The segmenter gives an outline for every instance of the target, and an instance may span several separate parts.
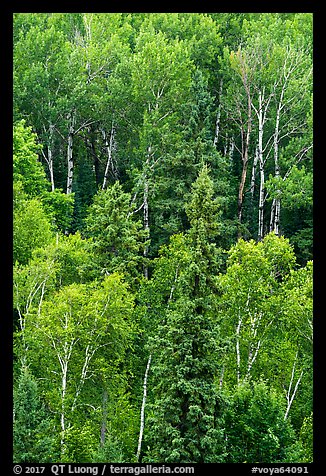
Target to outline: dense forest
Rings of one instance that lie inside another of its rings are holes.
[[[17,13],[13,15],[13,167],[14,423],[13,462],[257,463],[311,462],[313,458],[312,345],[312,194],[313,173],[312,68],[313,64],[312,13]]]

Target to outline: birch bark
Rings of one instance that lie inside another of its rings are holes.
[[[141,449],[143,436],[144,426],[145,409],[147,394],[147,380],[150,367],[151,363],[152,354],[150,354],[148,360],[146,368],[144,377],[143,390],[143,395],[141,411],[140,431],[139,435],[137,451],[136,457],[137,461],[139,460]]]
[[[219,95],[219,103],[216,118],[215,130],[215,134],[213,144],[216,148],[219,138],[220,126],[221,106],[221,101],[223,86],[223,80],[222,78],[220,82]]]
[[[262,240],[264,233],[264,196],[265,176],[264,171],[263,148],[263,129],[264,125],[262,104],[263,100],[263,95],[262,91],[259,91],[259,108],[257,112],[258,120],[258,159],[260,176],[259,199],[259,203],[258,207],[259,211],[258,222],[258,241]]]
[[[73,158],[73,140],[75,132],[75,116],[72,114],[70,118],[70,122],[67,143],[68,141],[67,148],[67,163],[68,167],[67,176],[67,184],[66,193],[68,194],[72,194],[73,176],[74,163]]]
[[[250,192],[253,198],[255,188],[256,174],[256,170],[258,162],[258,147],[257,145],[255,152],[255,154],[252,168],[251,181],[250,188]]]
[[[144,228],[147,232],[147,236],[149,236],[150,232],[149,219],[149,211],[148,196],[149,192],[148,173],[149,166],[151,154],[151,146],[149,146],[148,149],[147,157],[146,162],[146,170],[144,175],[144,179],[143,208],[143,214]],[[146,245],[143,252],[144,258],[147,258],[149,249],[148,245]],[[145,263],[144,268],[144,276],[147,280],[148,278],[148,267]]]
[[[284,418],[285,421],[288,417],[289,412],[298,389],[298,387],[301,381],[304,371],[302,370],[298,378],[294,388],[291,395],[291,391],[294,379],[294,375],[297,361],[298,357],[298,351],[297,351],[292,368],[291,379],[289,385],[289,386],[286,392],[287,406]]]
[[[113,150],[114,146],[115,130],[113,122],[112,124],[111,131],[109,140],[108,141],[107,135],[105,129],[102,129],[102,135],[107,153],[107,160],[106,165],[103,182],[102,186],[102,190],[103,190],[107,187],[108,177],[109,179],[109,174],[110,168],[113,172]]]
[[[283,100],[285,92],[285,85],[284,83],[281,92],[280,97],[277,108],[276,115],[274,136],[273,138],[274,156],[275,178],[280,179],[280,170],[278,158],[279,156],[280,117],[283,106]],[[278,197],[273,199],[271,208],[270,227],[270,232],[274,231],[275,235],[279,235],[280,209],[281,205],[279,195]],[[280,192],[278,189],[278,196]]]

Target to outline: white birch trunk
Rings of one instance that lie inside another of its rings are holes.
[[[294,399],[297,392],[298,387],[302,378],[303,374],[304,371],[302,370],[293,390],[292,395],[291,393],[292,385],[294,380],[294,376],[296,364],[297,363],[298,351],[297,351],[294,362],[292,368],[291,378],[290,383],[288,389],[286,393],[287,402],[287,406],[286,411],[284,416],[284,420],[286,420],[288,416],[291,407]]]
[[[151,146],[148,147],[148,152],[146,162],[146,169],[144,177],[144,182],[143,205],[143,216],[144,228],[147,233],[148,237],[150,233],[149,220],[149,212],[148,195],[149,191],[148,174],[147,169],[149,168],[149,164],[151,153]],[[147,258],[149,249],[148,245],[146,245],[143,252],[144,258]],[[144,276],[147,280],[148,278],[148,267],[145,263],[144,268]]]
[[[49,141],[47,149],[48,153],[47,157],[50,176],[51,187],[52,193],[55,189],[54,177],[53,166],[53,141],[54,125],[50,124],[49,129]]]
[[[278,158],[279,156],[279,146],[280,124],[280,115],[283,103],[283,99],[285,91],[285,85],[283,85],[277,110],[276,116],[274,136],[273,144],[274,148],[274,160],[275,174],[275,178],[280,179],[280,170]],[[277,236],[279,235],[280,209],[281,205],[279,195],[276,199],[275,197],[272,202],[270,224],[270,232],[274,231]],[[280,192],[278,189],[278,196]]]
[[[242,321],[242,319],[239,314],[239,319],[238,324],[236,328],[236,357],[237,379],[237,383],[239,386],[240,378],[240,365],[241,361],[240,348],[240,332]]]
[[[60,443],[61,449],[61,455],[65,454],[64,453],[65,433],[66,428],[65,423],[65,400],[67,384],[67,378],[68,362],[64,362],[62,366],[62,370],[61,399],[61,414],[60,418],[61,428],[61,439]]]
[[[102,191],[103,190],[107,187],[107,183],[109,175],[109,169],[113,170],[113,162],[112,158],[114,142],[115,131],[113,123],[112,124],[109,142],[106,133],[104,129],[102,129],[102,136],[105,143],[105,145],[107,153],[107,160],[102,187]]]
[[[144,208],[143,206],[144,214],[144,228],[147,232],[149,236],[149,217],[148,196],[148,181],[149,180],[145,179],[144,188]],[[144,270],[144,276],[147,280],[148,278],[148,267],[145,263]],[[146,245],[143,253],[145,258],[147,258],[149,249],[148,245]]]
[[[67,164],[68,168],[67,175],[67,186],[66,193],[68,194],[72,194],[73,174],[74,163],[73,160],[73,140],[75,132],[74,128],[75,124],[75,120],[74,116],[72,116],[69,128],[68,136],[67,155]]]
[[[252,171],[250,188],[250,192],[253,198],[255,186],[256,171],[258,160],[258,155],[259,157],[258,150],[258,145],[255,150],[255,155],[254,157]]]
[[[55,188],[54,178],[53,167],[53,160],[52,151],[51,147],[48,147],[48,151],[49,167],[50,178],[51,186],[51,191],[54,192]]]
[[[220,82],[219,97],[219,103],[216,117],[215,134],[213,143],[214,147],[216,147],[218,142],[219,137],[220,125],[221,107],[221,101],[223,85],[223,80],[222,78]]]
[[[77,341],[73,338],[69,343],[66,339],[63,346],[63,355],[61,354],[59,348],[58,350],[54,340],[52,336],[52,341],[54,349],[56,350],[58,359],[61,367],[61,414],[60,418],[61,428],[61,439],[60,443],[61,449],[61,456],[63,456],[65,452],[65,443],[66,421],[66,395],[67,387],[68,367],[70,360],[72,352],[74,346]],[[64,318],[64,323],[63,327],[65,331],[68,331],[68,323],[69,316],[66,311]]]
[[[258,122],[258,157],[260,177],[259,198],[259,205],[258,207],[259,211],[258,222],[258,241],[262,240],[264,233],[264,189],[265,183],[264,185],[265,179],[264,171],[263,150],[263,125],[264,127],[263,118],[263,114],[262,105],[263,99],[261,90],[259,92],[259,99]]]
[[[231,166],[233,162],[233,157],[235,145],[234,137],[232,136],[230,140],[230,144],[228,153],[229,159],[229,165]]]
[[[143,397],[141,410],[140,429],[137,452],[136,456],[137,462],[139,459],[141,450],[143,435],[144,428],[145,414],[145,409],[147,394],[147,381],[149,370],[150,368],[152,355],[150,353],[148,360],[146,368],[144,377],[143,390]]]

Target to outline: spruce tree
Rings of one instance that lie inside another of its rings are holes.
[[[58,455],[55,455],[55,444],[53,436],[50,433],[50,427],[51,423],[50,419],[46,417],[45,410],[40,397],[38,386],[36,382],[28,369],[24,366],[18,381],[17,386],[14,390],[14,409],[13,432],[13,461],[16,463],[46,462],[55,461]]]
[[[100,190],[94,197],[93,202],[89,208],[85,223],[84,235],[91,240],[91,248],[97,256],[96,263],[102,272],[110,273],[115,271],[124,273],[128,276],[137,279],[141,276],[142,268],[145,264],[144,251],[147,242],[148,234],[146,230],[142,230],[142,223],[134,217],[134,206],[131,202],[131,195],[124,192],[122,187],[118,181],[104,190]]]
[[[159,267],[175,266],[174,279],[170,284],[170,290],[166,289],[166,305],[157,327],[157,334],[153,340],[153,364],[150,382],[153,402],[149,407],[148,430],[147,437],[148,453],[147,458],[151,461],[175,463],[204,462],[221,462],[222,445],[220,423],[221,398],[216,387],[215,382],[219,367],[219,356],[221,344],[219,334],[219,325],[216,321],[214,276],[219,266],[219,252],[214,241],[218,233],[218,204],[213,198],[213,183],[209,176],[208,168],[204,166],[192,188],[191,200],[185,208],[190,224],[190,228],[187,234],[174,236],[165,254],[174,249],[169,261],[163,254],[156,265],[156,276],[165,275]],[[178,261],[173,258],[177,253]]]

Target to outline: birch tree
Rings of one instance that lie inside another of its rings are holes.
[[[310,372],[312,367],[311,354],[313,343],[313,307],[312,303],[313,289],[313,264],[311,260],[305,267],[292,271],[284,283],[283,290],[281,298],[286,300],[287,304],[284,308],[283,313],[283,318],[284,332],[292,346],[291,365],[287,373],[287,378],[283,385],[283,389],[286,395],[287,405],[284,417],[285,420],[298,408],[304,404],[312,406],[312,381]]]
[[[66,65],[68,49],[63,32],[49,23],[49,14],[42,18],[34,18],[34,24],[30,14],[26,14],[23,21],[26,27],[31,21],[32,25],[28,30],[26,34],[22,36],[15,42],[14,53],[14,102],[21,117],[28,116],[38,134],[38,138],[42,146],[42,156],[47,167],[52,191],[56,188],[54,166],[57,159],[56,141],[57,129],[63,118],[61,109],[62,99],[67,87],[66,79],[64,75]]]
[[[226,107],[228,111],[227,116],[239,128],[239,132],[241,143],[241,149],[234,144],[240,154],[242,166],[240,181],[238,190],[237,209],[237,215],[239,223],[241,226],[243,215],[243,206],[248,167],[250,156],[250,144],[252,129],[253,112],[252,107],[252,77],[253,73],[252,66],[248,60],[246,52],[240,48],[235,52],[231,52],[229,58],[230,66],[234,72],[234,83],[228,86],[228,92],[225,99],[226,103]],[[240,230],[238,235],[241,235]]]
[[[224,331],[233,341],[233,351],[225,364],[226,369],[224,378],[239,385],[243,382],[252,378],[257,367],[261,370],[261,361],[268,350],[275,328],[282,319],[281,308],[275,307],[272,303],[272,297],[280,292],[278,281],[281,276],[285,277],[290,271],[294,264],[294,254],[289,244],[285,241],[278,241],[274,235],[267,235],[262,242],[255,244],[253,240],[247,243],[241,240],[230,250],[227,271],[225,275],[220,277],[221,289],[224,290],[220,303],[222,312],[226,312],[229,317],[224,322]],[[232,283],[238,283],[235,287]]]
[[[291,139],[305,136],[308,123],[306,118],[311,88],[311,53],[307,45],[303,46],[302,38],[299,39],[294,22],[288,30],[278,15],[267,15],[262,18],[258,15],[244,21],[244,37],[241,46],[230,54],[230,67],[234,72],[233,83],[226,82],[226,94],[223,99],[227,122],[223,137],[229,134],[229,121],[233,122],[241,138],[241,148],[236,144],[236,148],[242,160],[242,170],[240,180],[238,198],[238,218],[241,223],[241,211],[246,191],[246,181],[249,158],[253,156],[250,189],[253,198],[258,164],[259,190],[257,197],[258,226],[257,236],[260,241],[268,229],[280,234],[280,203],[282,192],[282,169],[285,165],[280,155]],[[266,191],[266,179],[273,172],[274,182],[280,183],[278,190],[270,198],[270,191]],[[272,200],[270,214],[270,224],[266,223],[267,200]],[[283,28],[285,38],[274,41]],[[302,150],[310,149],[311,143],[307,142]],[[252,144],[249,150],[249,137]],[[283,172],[284,177],[289,169]],[[224,56],[228,56],[227,49]],[[254,141],[257,145],[254,150]],[[302,154],[298,149],[297,154]]]
[[[311,86],[312,72],[312,68],[309,64],[309,56],[307,51],[302,50],[297,50],[291,46],[286,48],[282,66],[276,111],[275,128],[273,137],[274,161],[274,179],[276,184],[286,180],[291,172],[292,167],[298,166],[301,161],[309,157],[309,150],[312,149],[312,139],[309,133],[309,108],[305,106],[306,112],[301,109],[305,101],[309,100]],[[295,161],[291,160],[282,176],[280,153],[280,149],[293,138],[300,136],[304,138],[300,148],[295,153]],[[280,230],[280,218],[282,185],[277,191],[272,201],[270,219],[270,230],[278,234]]]
[[[274,181],[280,183],[282,174],[280,154],[292,138],[308,136],[306,129],[308,125],[306,113],[309,109],[308,103],[311,92],[311,79],[312,69],[309,48],[295,37],[290,39],[286,34],[283,40],[273,43],[274,28],[266,29],[267,18],[264,19],[264,28],[259,28],[255,22],[245,22],[246,26],[245,31],[250,31],[252,35],[247,37],[244,48],[247,52],[248,65],[253,71],[252,106],[256,113],[258,134],[257,145],[260,185],[258,203],[258,240],[262,239],[268,224],[264,225],[264,211],[269,194],[266,190],[265,183],[265,171],[273,171]],[[278,235],[280,230],[281,184],[279,190],[274,194],[271,205],[269,231],[273,231]],[[252,192],[255,178],[255,160],[254,160],[251,185]],[[279,18],[270,16],[271,25],[279,23]],[[259,60],[254,63],[250,60],[254,55]],[[307,142],[304,147],[310,148],[311,143]],[[288,170],[283,174],[286,181]],[[260,160],[264,153],[264,159]]]
[[[47,365],[43,368],[41,378],[48,382],[55,382],[58,398],[51,397],[51,388],[48,384],[43,384],[46,390],[47,396],[58,416],[60,431],[61,458],[66,459],[68,450],[65,435],[73,423],[73,416],[79,406],[88,405],[82,395],[85,384],[96,375],[96,357],[102,349],[109,348],[108,354],[113,361],[119,354],[119,349],[124,349],[127,344],[130,323],[129,319],[133,305],[133,300],[120,276],[114,274],[105,278],[99,290],[85,285],[71,285],[61,289],[59,293],[44,301],[40,314],[34,322],[29,322],[29,341],[41,360],[46,359]],[[48,350],[48,356],[43,355],[45,343]],[[38,342],[32,337],[33,333],[38,335]]]

